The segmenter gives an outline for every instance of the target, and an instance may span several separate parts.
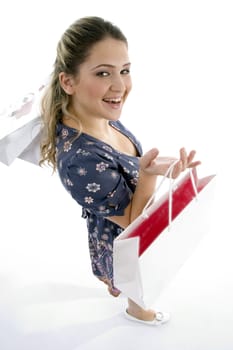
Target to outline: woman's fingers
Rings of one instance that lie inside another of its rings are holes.
[[[201,164],[201,161],[197,160],[198,161],[193,161],[194,158],[196,154],[196,151],[194,150],[192,150],[189,154],[187,161],[187,167],[192,168],[197,166]]]
[[[148,161],[148,165],[149,164],[155,159],[156,159],[159,153],[159,150],[157,148],[153,148],[146,153],[146,157]]]
[[[190,151],[188,155],[186,150],[183,146],[180,150],[180,160],[172,157],[158,157],[159,152],[158,149],[154,148],[144,154],[140,159],[140,168],[145,172],[151,175],[165,175],[170,166],[177,160],[177,162],[174,166],[172,173],[172,177],[175,178],[179,176],[181,172],[188,168],[192,168],[200,164],[200,161],[193,161],[195,156],[196,152],[195,150]]]
[[[154,148],[150,150],[143,155],[140,159],[140,165],[143,170],[149,167],[153,160],[158,156],[159,152],[157,148]]]
[[[190,152],[188,155],[187,153],[185,149],[186,148],[181,148],[180,151],[180,159],[182,162],[182,169],[185,170],[187,168],[192,168],[202,163],[199,161],[194,161],[193,163],[193,160],[196,154],[196,151],[194,150],[190,151]]]
[[[186,149],[184,147],[180,149],[180,158],[182,166],[182,170],[185,170],[187,167],[188,161]]]
[[[174,167],[171,174],[174,179],[178,177],[183,170],[183,165],[181,160],[177,162]]]
[[[175,178],[179,176],[181,172],[187,169],[187,168],[191,168],[195,167],[201,163],[200,161],[193,161],[194,158],[196,154],[196,151],[194,150],[190,151],[190,152],[188,155],[185,148],[183,146],[180,150],[180,161],[175,165],[172,173],[172,177]]]

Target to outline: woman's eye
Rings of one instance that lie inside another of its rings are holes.
[[[130,70],[129,69],[125,69],[121,71],[121,74],[130,74]]]
[[[98,71],[97,76],[103,77],[105,77],[109,76],[109,73],[105,71],[101,71],[103,72],[99,72]]]

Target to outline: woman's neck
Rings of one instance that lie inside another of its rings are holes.
[[[98,138],[110,138],[112,135],[112,128],[108,120],[104,119],[83,120],[80,121],[80,119],[75,117],[75,115],[73,118],[69,116],[65,116],[62,118],[62,122],[66,125],[70,127],[74,128],[92,136]]]

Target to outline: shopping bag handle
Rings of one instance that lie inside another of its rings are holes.
[[[147,210],[154,201],[156,196],[156,195],[164,182],[166,178],[169,178],[169,198],[168,205],[169,203],[168,214],[168,230],[170,229],[172,220],[172,196],[174,185],[175,179],[172,178],[172,175],[174,167],[179,161],[180,160],[175,160],[170,166],[167,170],[154,193],[152,195],[149,199],[144,208],[143,207],[142,215],[144,218],[148,218],[149,216],[147,212]],[[198,191],[195,182],[194,177],[192,172],[192,168],[188,169],[191,180],[192,185],[194,192],[196,200],[198,196]]]

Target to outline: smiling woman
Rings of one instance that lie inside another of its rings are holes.
[[[141,145],[134,135],[119,121],[124,103],[131,89],[130,64],[127,40],[119,28],[110,22],[98,17],[84,17],[74,22],[61,37],[57,47],[57,55],[49,84],[42,101],[42,116],[44,124],[45,137],[41,144],[41,164],[48,163],[58,172],[63,185],[73,198],[82,206],[83,216],[86,220],[89,238],[89,247],[92,269],[95,276],[106,284],[111,295],[118,296],[121,292],[114,287],[113,270],[113,241],[141,212],[154,190],[157,176],[166,174],[167,170],[174,161],[175,157],[158,157],[158,151],[155,147],[143,156]],[[157,325],[168,321],[169,317],[167,313],[155,312],[151,310],[145,310],[130,299],[126,317],[149,324]],[[183,147],[180,151],[180,157],[174,167],[173,176],[177,177],[185,169],[197,166],[200,162],[194,161],[195,151],[187,153]]]
[[[73,127],[66,126],[72,119],[59,123],[62,127],[59,139],[60,153],[58,157],[77,161],[69,170],[65,186],[73,194],[82,188],[83,192],[80,197],[84,205],[78,205],[64,189],[57,175],[50,177],[50,172],[18,159],[9,167],[0,163],[1,192],[0,274],[7,275],[12,271],[17,280],[28,288],[17,290],[16,300],[26,301],[19,327],[12,333],[6,328],[14,325],[8,321],[11,313],[2,311],[1,299],[7,284],[0,278],[0,329],[0,343],[3,348],[37,349],[43,343],[49,344],[50,349],[57,349],[58,343],[65,348],[92,349],[109,348],[113,350],[121,348],[150,349],[155,344],[161,350],[169,349],[173,346],[181,350],[191,348],[216,350],[233,348],[232,327],[233,303],[231,211],[231,175],[232,105],[233,58],[232,41],[233,25],[231,0],[214,1],[204,0],[192,2],[181,0],[130,2],[119,0],[113,9],[108,0],[95,1],[57,0],[55,5],[49,1],[9,0],[1,2],[0,9],[1,74],[0,95],[0,112],[9,105],[17,105],[24,97],[38,89],[51,70],[56,52],[56,44],[65,28],[78,17],[94,14],[110,19],[125,31],[129,43],[128,60],[120,64],[132,62],[130,67],[119,67],[130,71],[125,73],[132,76],[133,88],[123,107],[121,117],[130,128],[131,134],[118,120],[109,122],[109,132],[118,132],[118,142],[110,147],[114,135],[103,133],[95,137],[83,132],[73,143],[71,137],[77,138],[79,129],[78,117]],[[83,207],[95,211],[97,222],[122,222],[119,231],[128,223],[127,200],[136,202],[137,192],[142,201],[146,188],[138,182],[144,179],[147,186],[148,179],[139,167],[140,145],[132,133],[139,136],[145,150],[158,145],[163,154],[170,154],[182,145],[196,148],[203,165],[197,169],[204,176],[208,173],[218,173],[218,185],[211,231],[197,252],[192,256],[156,303],[156,307],[169,307],[173,314],[173,322],[159,332],[147,332],[139,327],[130,327],[119,311],[126,301],[122,297],[112,301],[102,282],[92,276],[92,256],[96,256],[96,248],[102,253],[105,264],[96,264],[102,272],[106,265],[111,279],[111,250],[109,224],[101,235],[98,227],[89,226],[93,234],[88,251],[88,232],[85,225],[93,218],[83,209],[83,216],[87,215],[86,219],[79,219]],[[117,114],[113,104],[122,101],[114,99],[122,95],[114,92],[101,97],[100,106]],[[100,68],[98,79],[109,79],[108,73],[118,67],[118,63]],[[100,60],[102,64],[112,63]],[[91,179],[90,170],[94,173]]]
[[[131,89],[131,80],[129,67],[130,65],[128,55],[127,45],[125,41],[109,37],[107,37],[102,40],[94,44],[85,62],[81,63],[78,76],[72,76],[68,73],[62,71],[59,75],[61,86],[68,95],[72,95],[69,108],[69,113],[77,117],[73,121],[78,119],[82,126],[82,130],[96,134],[103,129],[105,124],[104,120],[117,120],[120,116],[123,105]],[[99,121],[103,118],[103,124],[96,124],[96,117]],[[64,115],[64,117],[69,124],[69,116]],[[97,126],[100,130],[95,130]],[[108,64],[104,62],[109,62]]]

